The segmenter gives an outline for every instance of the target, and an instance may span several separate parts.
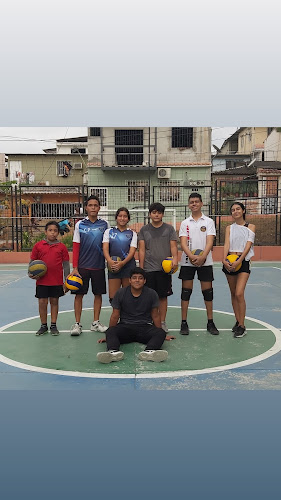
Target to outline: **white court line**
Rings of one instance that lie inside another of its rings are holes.
[[[215,373],[235,369],[257,363],[272,356],[281,351],[281,334],[280,330],[265,322],[250,317],[246,317],[247,320],[253,321],[263,326],[267,330],[271,331],[275,336],[275,344],[267,351],[259,355],[249,359],[232,364],[197,370],[184,370],[142,374],[120,374],[90,373],[70,371],[49,369],[36,366],[30,365],[15,361],[0,354],[0,362],[32,372],[51,374],[81,378],[116,379],[131,379],[168,378],[181,378],[187,376],[192,376],[202,374]],[[34,317],[26,318],[9,324],[4,326],[0,329],[0,332],[7,328],[24,322],[31,319],[38,318],[38,316]],[[232,313],[216,310],[214,312],[233,316]],[[189,309],[200,310],[205,312],[205,308],[191,308]],[[180,309],[180,306],[169,306],[172,308]],[[106,306],[101,309],[111,309],[111,306]],[[73,312],[73,310],[61,312]],[[87,310],[92,310],[92,308],[87,308]],[[240,340],[237,338],[236,342]]]
[[[16,279],[2,285],[0,285],[0,287],[4,287],[10,285],[8,284],[14,283],[25,278],[27,278],[27,276],[23,276],[21,277]]]

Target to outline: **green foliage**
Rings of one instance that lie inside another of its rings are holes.
[[[71,234],[65,234],[61,239],[62,243],[64,243],[68,250],[72,249],[73,243],[73,235]]]
[[[36,243],[39,241],[40,241],[45,238],[45,232],[39,233],[35,236],[30,234],[28,231],[24,231],[22,235],[22,250],[31,250],[35,244]]]

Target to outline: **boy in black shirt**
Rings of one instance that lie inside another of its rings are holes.
[[[102,363],[109,363],[113,361],[119,361],[123,359],[124,353],[119,350],[121,343],[139,342],[147,345],[146,349],[138,354],[138,358],[141,360],[160,362],[166,360],[168,355],[167,351],[160,349],[166,337],[165,331],[161,327],[161,323],[159,311],[159,299],[157,293],[152,289],[144,286],[146,281],[145,276],[145,271],[138,267],[131,270],[130,277],[130,285],[117,291],[112,302],[113,311],[111,316],[108,330],[106,332],[107,352],[101,352],[97,354],[98,361]]]

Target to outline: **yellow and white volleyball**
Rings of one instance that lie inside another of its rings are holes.
[[[173,274],[178,270],[178,266],[173,270],[172,271],[173,259],[172,257],[168,257],[162,261],[162,267],[163,271],[167,274]]]
[[[239,256],[235,254],[228,254],[226,258],[227,261],[231,264],[240,258],[239,257]],[[238,271],[241,267],[242,266],[242,262],[240,263],[239,263],[237,267],[236,267],[234,272]]]
[[[73,291],[78,291],[83,285],[83,281],[81,277],[79,276],[73,275],[69,275],[66,280],[65,283],[66,288]]]

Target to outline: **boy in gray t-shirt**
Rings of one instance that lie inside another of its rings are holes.
[[[151,222],[141,228],[138,236],[139,248],[139,264],[146,272],[146,285],[156,291],[159,297],[159,309],[161,320],[161,324],[164,331],[168,334],[168,329],[166,324],[167,302],[167,297],[172,295],[172,280],[171,275],[166,274],[162,269],[162,261],[168,257],[173,257],[172,267],[174,271],[177,267],[178,263],[177,235],[175,229],[169,224],[163,222],[165,207],[160,203],[153,203],[149,208],[149,213]]]

